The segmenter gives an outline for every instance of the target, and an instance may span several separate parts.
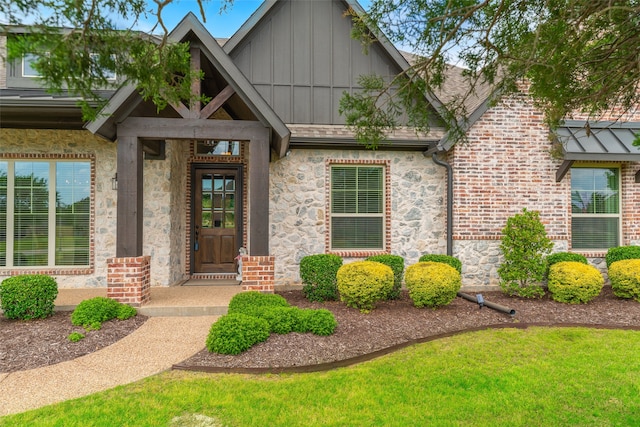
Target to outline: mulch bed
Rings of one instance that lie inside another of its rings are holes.
[[[584,325],[615,328],[640,329],[640,302],[618,299],[609,287],[605,287],[600,295],[589,304],[573,305],[555,302],[548,296],[534,300],[508,297],[499,292],[483,292],[483,299],[516,310],[516,315],[512,316],[484,307],[480,309],[478,305],[458,297],[449,305],[436,310],[415,308],[405,291],[398,300],[379,303],[370,314],[361,314],[358,310],[347,308],[342,302],[311,303],[305,299],[301,291],[293,291],[280,293],[292,304],[304,308],[325,308],[333,312],[338,322],[335,333],[327,337],[320,337],[309,334],[292,333],[285,335],[272,334],[269,339],[236,356],[209,353],[206,349],[173,368],[212,372],[242,372],[249,373],[272,372],[301,372],[327,369],[359,362],[381,355],[410,344],[449,335],[463,331],[483,329],[490,327],[525,327],[529,325]]]
[[[87,332],[81,327],[73,326],[71,322],[71,312],[55,312],[50,318],[27,321],[9,320],[0,314],[0,373],[5,373],[36,368],[54,364],[73,359],[90,353],[112,344],[126,336],[142,325],[147,320],[146,316],[138,315],[124,321],[114,320],[103,323],[100,330]],[[69,341],[68,336],[73,332],[79,332],[84,334],[85,338],[75,343]]]
[[[436,310],[415,308],[405,291],[398,300],[379,303],[377,308],[368,314],[362,314],[357,310],[349,308],[340,302],[312,303],[306,300],[300,290],[280,293],[292,304],[303,308],[324,308],[333,312],[338,322],[334,335],[326,337],[295,333],[284,335],[272,334],[268,340],[237,356],[213,354],[204,349],[174,368],[214,372],[294,372],[326,369],[358,362],[396,349],[411,343],[420,342],[465,331],[483,329],[490,327],[525,327],[531,325],[572,325],[632,329],[640,329],[640,302],[616,298],[609,287],[605,287],[600,295],[589,304],[573,305],[554,302],[548,296],[535,300],[508,297],[499,292],[483,292],[483,299],[516,310],[514,317],[485,307],[481,309],[476,304],[457,297],[450,305]],[[112,321],[104,323],[101,330],[86,333],[82,329],[71,325],[69,313],[57,313],[47,319],[27,322],[12,321],[0,316],[0,373],[36,368],[76,358],[112,344],[140,326],[147,318],[140,315],[125,321]],[[73,331],[85,333],[86,338],[77,343],[70,343],[66,337]]]

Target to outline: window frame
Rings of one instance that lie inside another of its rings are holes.
[[[391,213],[390,180],[390,161],[386,160],[356,160],[328,159],[326,162],[326,219],[325,252],[335,254],[346,257],[364,257],[382,254],[387,254],[391,252],[391,229],[390,224]],[[382,207],[382,212],[373,214],[334,214],[332,207],[332,198],[333,188],[332,173],[333,167],[344,167],[365,168],[376,167],[382,169],[382,183],[381,187]],[[357,217],[380,217],[382,221],[382,225],[381,236],[382,244],[380,248],[334,248],[332,230],[333,219],[335,216],[342,217],[350,216]]]
[[[617,218],[617,235],[618,245],[622,245],[623,239],[622,221],[623,213],[622,169],[620,164],[606,163],[581,163],[572,165],[571,169],[572,177],[574,169],[615,169],[617,172],[617,178],[618,186],[617,190],[618,204],[617,208],[618,213],[614,214],[598,213],[573,213],[573,187],[570,179],[570,203],[569,210],[571,222],[570,229],[570,246],[572,250],[583,253],[595,253],[606,252],[609,248],[604,247],[578,248],[574,247],[574,243],[573,222],[574,218],[592,218],[596,219],[613,218]]]
[[[0,271],[20,271],[24,270],[35,271],[44,270],[49,274],[87,274],[93,271],[94,261],[94,205],[95,183],[95,159],[91,156],[87,157],[77,156],[46,156],[40,157],[4,156],[0,155],[0,163],[7,163],[6,208],[6,237],[5,250],[6,256],[5,265],[0,266]],[[32,163],[48,163],[47,214],[47,263],[40,265],[15,265],[15,240],[14,236],[16,211],[15,206],[15,197],[16,185],[15,172],[16,164],[21,162]],[[57,200],[58,186],[56,172],[60,163],[85,163],[89,166],[88,185],[89,200],[88,221],[86,225],[88,230],[87,250],[88,254],[86,264],[56,264],[56,250],[58,246],[57,231],[59,216]]]

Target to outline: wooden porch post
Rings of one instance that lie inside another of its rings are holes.
[[[143,228],[143,153],[141,140],[134,136],[120,136],[117,143],[117,179],[118,183],[117,206],[117,226],[116,257],[135,257],[142,256]]]
[[[260,137],[251,140],[249,144],[250,155],[249,176],[249,254],[252,256],[265,256],[269,255],[269,154],[270,154],[268,130],[265,128],[264,132],[260,132]]]

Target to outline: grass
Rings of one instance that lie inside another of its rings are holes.
[[[0,418],[0,426],[166,426],[189,425],[260,426],[418,426],[431,425],[454,426],[638,426],[640,420],[640,332],[575,328],[531,328],[527,330],[508,329],[474,332],[415,346],[370,362],[329,372],[309,374],[252,376],[233,374],[203,374],[174,371],[164,373],[130,385],[18,415]],[[170,422],[175,417],[195,415],[208,420],[216,419],[219,423]]]

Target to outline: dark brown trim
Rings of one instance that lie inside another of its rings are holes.
[[[562,164],[559,166],[557,171],[556,172],[556,182],[561,182],[565,175],[567,174],[574,162],[573,160],[564,160]]]
[[[263,128],[262,136],[251,140],[249,144],[249,247],[249,254],[253,256],[265,256],[269,255],[269,159],[270,151],[268,133],[267,129]]]
[[[118,191],[117,198],[117,226],[116,257],[135,257],[142,256],[143,246],[143,153],[141,141],[134,136],[123,136],[118,139],[117,150]]]

